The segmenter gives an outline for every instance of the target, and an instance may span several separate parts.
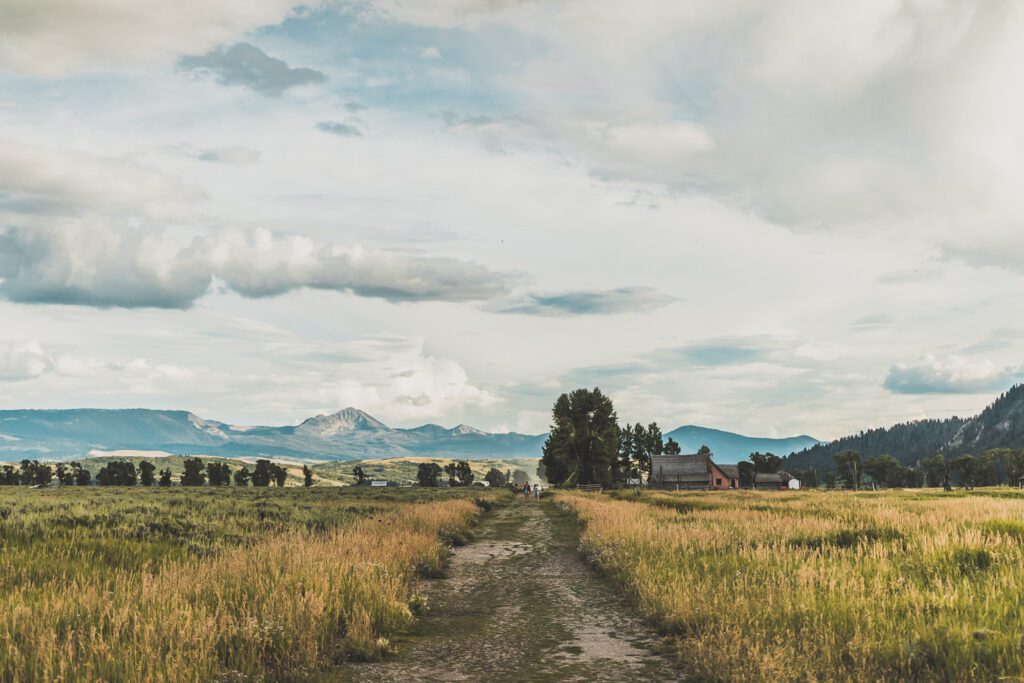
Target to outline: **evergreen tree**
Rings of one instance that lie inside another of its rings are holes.
[[[669,455],[681,455],[681,448],[679,444],[673,439],[670,436],[664,444],[664,454]]]
[[[645,442],[642,454],[642,459],[637,464],[639,470],[644,474],[649,476],[651,469],[651,456],[660,455],[664,452],[663,434],[656,422],[651,422],[645,431]]]
[[[302,469],[303,475],[303,483],[304,487],[311,487],[313,483],[313,470],[307,465],[303,465]]]
[[[159,478],[158,485],[161,487],[170,487],[172,484],[172,472],[169,468],[160,470],[159,474]]]
[[[642,478],[650,473],[650,455],[648,448],[650,441],[648,437],[647,431],[643,425],[638,422],[632,427],[632,443],[630,469],[630,476],[636,478]]]
[[[633,426],[628,423],[620,431],[619,449],[615,463],[614,479],[624,482],[630,479],[634,479],[639,476],[634,465],[634,458],[635,448],[633,430]]]

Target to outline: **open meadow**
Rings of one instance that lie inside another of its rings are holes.
[[[1019,680],[1024,672],[1024,493],[1004,488],[951,493],[934,491],[840,492],[746,492],[692,493],[619,491],[612,494],[557,493],[555,499],[576,512],[583,528],[580,547],[592,562],[626,588],[637,608],[673,639],[681,667],[700,681],[854,680]]]
[[[375,658],[390,649],[389,636],[411,624],[420,601],[414,590],[417,577],[439,574],[448,553],[444,545],[464,542],[479,511],[504,493],[481,490],[370,490],[366,488],[173,488],[69,487],[39,490],[0,487],[0,681],[151,681],[292,680],[351,659]]]

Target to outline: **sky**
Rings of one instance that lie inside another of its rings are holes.
[[[466,423],[492,431],[544,432],[559,392],[597,385],[613,398],[621,421],[657,421],[665,430],[690,423],[764,437],[808,434],[824,439],[905,420],[973,414],[1024,376],[1024,69],[1024,5],[1008,0],[692,0],[370,0],[298,3],[293,0],[137,0],[126,4],[79,0],[0,0],[0,408],[136,407],[178,409],[237,424],[287,424],[355,405],[393,426]]]

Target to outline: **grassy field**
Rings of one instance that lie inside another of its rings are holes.
[[[682,666],[700,680],[759,681],[847,680],[993,681],[1020,680],[1024,674],[1024,494],[1005,488],[970,492],[898,491],[880,493],[788,492],[656,493],[613,495],[562,493],[556,499],[575,510],[583,526],[581,544],[588,558],[626,587],[640,610],[674,639]]]
[[[375,658],[390,648],[388,636],[412,623],[418,599],[413,590],[418,576],[439,573],[446,554],[442,542],[462,542],[481,505],[505,494],[478,490],[253,489],[65,488],[46,491],[0,487],[0,681],[149,681],[294,680],[348,658]]]

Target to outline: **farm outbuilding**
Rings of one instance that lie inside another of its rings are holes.
[[[796,490],[800,489],[800,481],[784,471],[774,473],[755,473],[754,478],[754,488],[757,490]]]
[[[714,489],[724,490],[738,488],[739,473],[737,465],[717,465],[708,454],[693,454],[691,455],[656,455],[651,457],[651,472],[647,484],[654,488],[701,490]]]
[[[702,490],[709,487],[711,467],[710,458],[704,455],[693,454],[691,455],[657,455],[651,456],[651,470],[647,485],[655,488],[684,489]]]

